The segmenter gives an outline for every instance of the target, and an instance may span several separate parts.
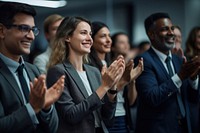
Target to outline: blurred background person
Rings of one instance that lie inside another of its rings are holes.
[[[188,60],[190,60],[195,56],[200,55],[200,27],[198,26],[197,26],[193,28],[190,32],[186,41],[186,45],[185,56],[186,56]]]
[[[42,73],[46,73],[47,71],[47,65],[49,61],[49,59],[52,49],[52,41],[54,38],[58,27],[63,19],[62,15],[54,14],[49,16],[44,20],[44,31],[45,37],[48,42],[48,46],[45,52],[35,57],[33,61],[33,64],[37,66],[41,72]],[[40,45],[42,45],[41,43]]]
[[[141,41],[137,47],[139,48],[139,53],[137,54],[142,54],[148,50],[150,48],[151,44],[149,41]]]
[[[117,56],[122,55],[126,58],[124,51],[122,53],[122,51],[116,54],[118,55],[112,54],[114,55],[113,59],[108,58],[110,54],[112,43],[111,37],[110,35],[110,31],[107,25],[101,22],[93,22],[92,25],[92,29],[93,33],[92,35],[93,41],[93,45],[91,51],[90,56],[89,56],[91,60],[90,65],[97,67],[101,72],[101,70],[103,65],[109,66],[110,62],[113,62],[110,60],[115,60]],[[134,69],[133,68],[133,60],[131,60],[127,62],[125,71],[122,77],[118,83],[117,84],[117,91],[113,94],[117,93],[117,110],[115,113],[114,125],[112,125],[106,126],[110,129],[109,130],[110,133],[115,132],[123,133],[128,132],[130,128],[129,126],[131,126],[127,122],[128,120],[129,122],[130,118],[126,121],[125,115],[126,113],[124,106],[125,101],[123,97],[123,92],[124,88],[128,83],[132,82],[130,85],[134,86],[134,79],[139,75],[140,75],[143,70],[143,63],[142,59],[139,65]],[[128,98],[128,94],[130,99],[128,103],[127,101],[127,107],[135,101],[135,96],[134,89],[131,89],[130,93],[126,93],[126,94]],[[125,41],[125,45],[127,46],[119,45],[121,46],[128,52],[130,49],[129,42],[127,45],[128,40],[127,36],[122,36],[122,40],[119,41]],[[120,50],[115,49],[117,50],[116,52]]]
[[[181,28],[177,25],[174,26],[175,42],[175,48],[173,48],[173,50],[177,50],[178,51],[181,47],[182,49],[182,37]]]
[[[184,56],[184,52],[182,48],[182,37],[181,28],[177,25],[175,25],[174,28],[175,42],[175,46],[172,50],[172,53],[177,55],[184,59],[186,62],[186,57]]]
[[[186,46],[185,55],[188,61],[189,61],[196,56],[200,56],[200,27],[198,26],[194,27],[193,28],[190,32],[186,41]],[[200,103],[196,104],[192,103],[190,103],[191,115],[192,128],[194,133],[199,133],[200,131]]]
[[[134,104],[136,105],[135,102],[137,97],[137,93],[135,85],[135,80],[130,80],[128,84],[121,89],[117,94],[117,105],[115,115],[115,119],[114,124],[113,126],[109,128],[109,132],[112,133],[129,133],[129,132],[133,133],[135,128],[135,123],[137,123],[133,120],[136,120],[136,111],[132,111],[130,107]],[[137,54],[137,52],[135,51],[131,51],[130,48],[129,38],[127,34],[123,32],[118,32],[114,34],[113,34],[111,38],[112,40],[112,44],[111,51],[110,56],[111,54],[111,60],[112,60],[116,59],[119,55],[123,55],[125,59],[125,62],[128,63],[129,61],[134,59]],[[126,75],[127,77],[129,76],[127,75]],[[125,128],[126,126],[126,130]]]
[[[103,65],[108,66],[109,66],[110,62],[111,62],[109,52],[110,54],[112,42],[111,38],[110,31],[107,25],[101,22],[97,21],[96,22],[92,22],[92,32],[93,46],[92,46],[90,54],[89,53],[90,65],[97,67],[101,72]]]
[[[129,40],[129,38],[127,34],[123,32],[118,32],[114,34],[113,34],[111,38],[112,40],[111,50],[110,54],[111,60],[116,59],[117,56],[121,54],[122,55],[124,56],[126,63],[131,59],[134,59],[137,55],[138,54],[137,51],[131,51],[131,46]]]

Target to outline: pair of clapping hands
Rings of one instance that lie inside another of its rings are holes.
[[[107,84],[108,88],[107,86],[108,91],[110,89],[116,89],[116,87],[118,91],[124,88],[122,87],[126,85],[130,82],[134,80],[141,74],[144,69],[143,60],[143,58],[140,59],[138,64],[134,69],[134,65],[133,60],[128,61],[128,63],[125,63],[124,58],[121,54],[107,69],[105,66],[103,66],[101,74],[102,74],[102,82],[103,84]]]
[[[181,80],[183,80],[187,78],[189,78],[193,80],[195,80],[200,73],[200,56],[195,56],[195,57],[190,60],[192,61],[188,61],[184,60],[184,62],[179,73],[178,72],[178,76],[179,76]]]

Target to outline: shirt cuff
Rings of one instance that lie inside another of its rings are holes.
[[[39,123],[39,122],[35,113],[31,105],[29,104],[31,103],[28,103],[24,106],[26,106],[27,110],[32,121],[34,125],[40,124]]]
[[[52,104],[51,107],[48,112],[41,110],[40,115],[41,113],[41,118],[44,120],[49,121],[50,120],[53,109],[54,108]]]
[[[193,80],[189,79],[189,82],[193,89],[198,90],[199,76],[197,76],[197,79]]]
[[[172,78],[173,83],[174,83],[180,93],[180,88],[182,84],[182,82],[178,75],[176,73]]]

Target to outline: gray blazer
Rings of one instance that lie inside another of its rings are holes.
[[[24,105],[22,96],[19,90],[18,84],[10,71],[3,61],[0,58],[0,132],[3,133],[51,133],[56,132],[56,131],[58,124],[58,117],[55,109],[53,109],[52,116],[49,121],[42,120],[39,113],[37,116],[39,123],[37,126],[33,125],[32,121],[25,106]],[[25,63],[25,68],[27,72],[28,76],[31,82],[36,77],[38,77],[39,73],[38,69],[34,66],[28,63]]]
[[[113,119],[115,112],[116,106],[116,102],[110,103],[106,94],[102,100],[100,100],[95,91],[100,86],[101,82],[101,75],[99,71],[94,67],[85,64],[83,67],[86,72],[90,85],[92,89],[93,93],[92,95],[88,96],[86,89],[82,81],[74,67],[67,61],[62,64],[57,65],[49,69],[47,75],[47,85],[50,86],[62,75],[64,74],[66,76],[65,79],[65,84],[64,91],[60,98],[56,103],[56,108],[58,113],[59,119],[59,124],[58,133],[94,133],[95,131],[95,119],[93,113],[93,111],[97,110],[98,115],[99,115],[104,132],[108,132],[104,124],[104,121],[110,121]]]

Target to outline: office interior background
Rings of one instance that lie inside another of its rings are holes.
[[[37,17],[36,15],[35,21],[36,25],[40,28],[40,34],[36,38],[31,49],[38,48],[42,51],[46,50],[47,45],[47,41],[45,39],[43,31],[43,22],[46,17],[51,14],[59,14],[63,16],[81,16],[86,18],[92,21],[101,21],[107,24],[110,28],[111,34],[120,31],[126,32],[129,36],[132,45],[136,45],[140,42],[144,40],[148,40],[144,28],[144,19],[151,14],[157,12],[167,12],[171,16],[173,23],[180,26],[182,30],[182,34],[183,42],[182,46],[185,50],[185,42],[190,31],[194,26],[200,26],[200,0],[66,0],[66,5],[62,7],[57,8],[53,8],[34,6],[37,12]],[[30,2],[33,0],[29,0]]]

